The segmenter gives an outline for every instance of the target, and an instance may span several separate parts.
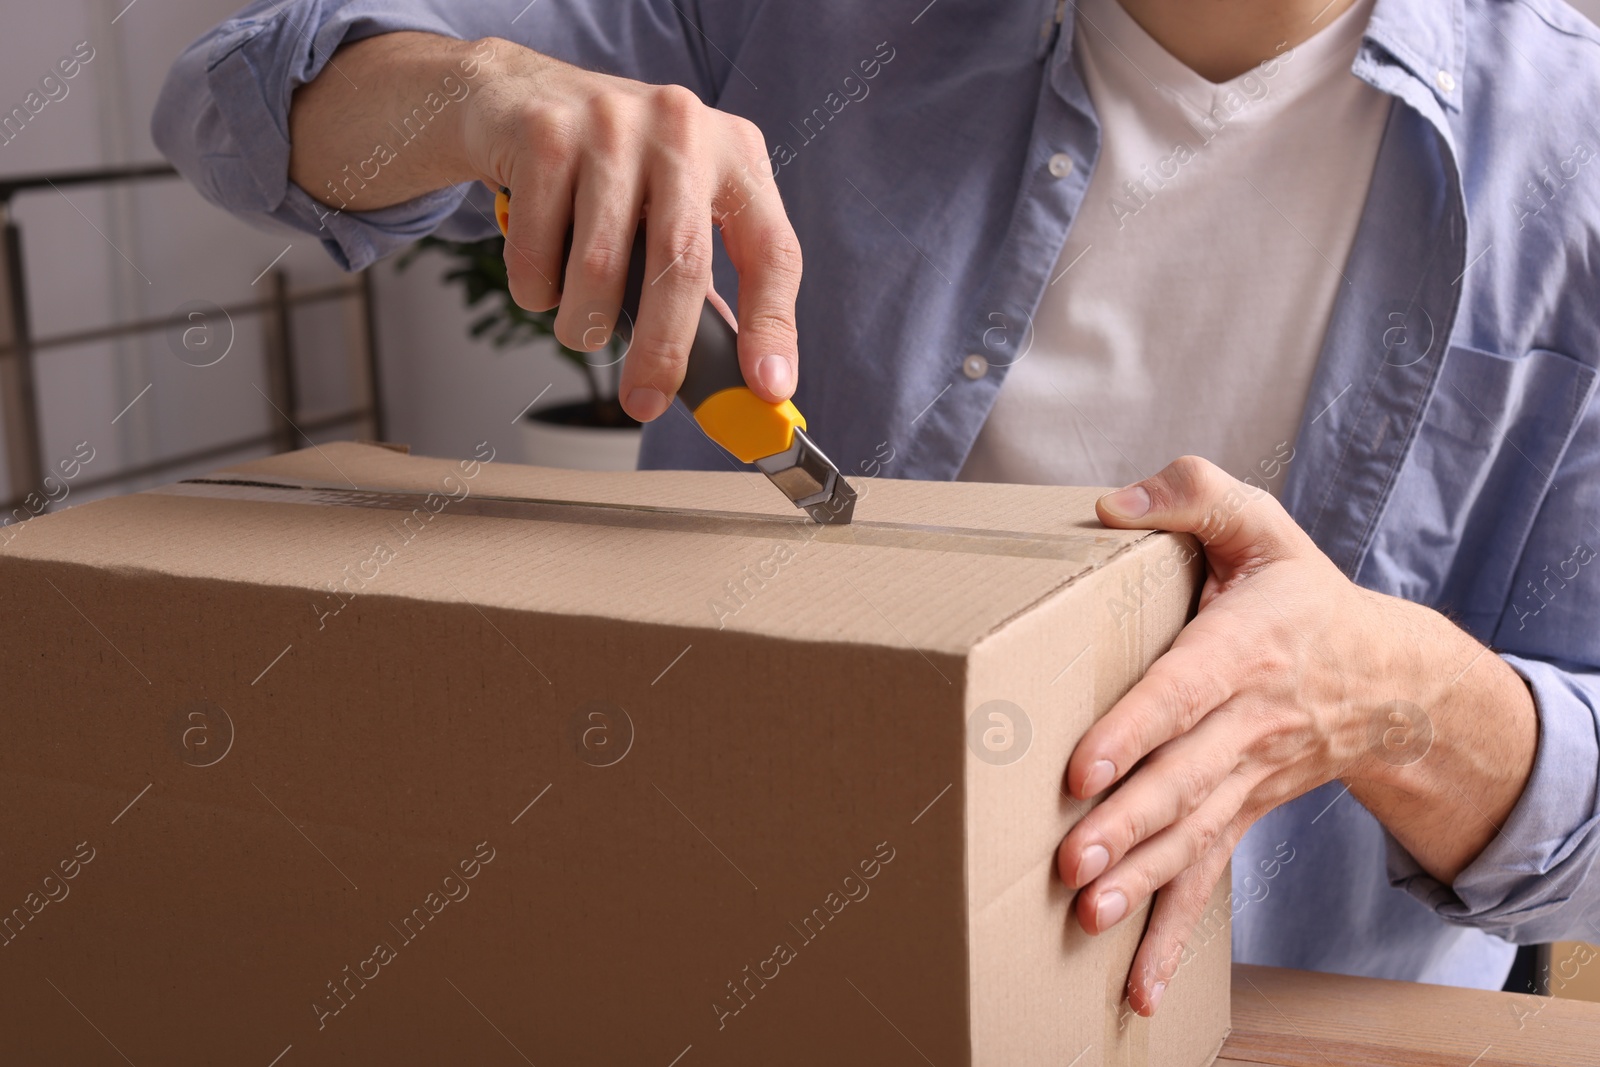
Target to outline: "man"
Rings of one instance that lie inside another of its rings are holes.
[[[633,228],[648,215],[647,286],[620,396],[646,428],[646,466],[720,466],[725,460],[669,407],[700,303],[712,283],[737,306],[741,363],[751,387],[770,400],[796,394],[817,438],[849,473],[893,447],[892,476],[1132,484],[1099,502],[1107,525],[1197,533],[1210,573],[1197,617],[1138,685],[1083,738],[1066,772],[1072,794],[1108,797],[1062,841],[1057,865],[1091,934],[1154,909],[1128,985],[1134,1009],[1154,1012],[1209,892],[1233,853],[1239,959],[1483,987],[1501,985],[1516,942],[1596,936],[1600,674],[1600,407],[1595,400],[1600,331],[1600,33],[1556,0],[1082,0],[939,0],[902,6],[736,0],[447,4],[430,0],[294,0],[253,6],[196,43],[176,64],[154,119],[157,142],[209,198],[242,215],[314,232],[352,270],[428,232],[491,234],[490,188],[514,191],[507,256],[513,295],[534,310],[560,304],[557,333],[572,348],[598,349],[615,320]],[[559,292],[561,241],[570,223],[575,248]]]

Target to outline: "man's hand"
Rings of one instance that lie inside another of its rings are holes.
[[[296,91],[291,111],[291,177],[315,198],[343,207],[350,188],[337,182],[354,149],[394,139],[393,127],[442,86],[449,97],[421,136],[394,152],[348,206],[354,212],[398,204],[429,191],[471,179],[511,189],[514,198],[505,256],[512,296],[530,311],[560,306],[555,335],[570,349],[596,352],[609,342],[622,301],[630,251],[641,216],[648,216],[644,291],[618,394],[628,413],[646,422],[663,413],[681,382],[703,302],[712,292],[712,226],[719,226],[730,258],[740,274],[738,348],[745,380],[756,394],[774,403],[793,394],[797,376],[796,301],[802,268],[799,244],[780,201],[761,131],[747,119],[714,110],[683,86],[646,84],[579,69],[507,40],[464,42],[422,33],[389,33],[345,45],[318,78]],[[573,229],[572,252],[562,279],[564,238]]]
[[[1448,883],[1489,842],[1522,791],[1535,753],[1536,719],[1529,690],[1511,668],[1435,611],[1357,587],[1324,555],[1270,495],[1233,479],[1207,461],[1185,456],[1151,478],[1100,499],[1096,509],[1106,526],[1192,532],[1202,543],[1208,570],[1197,615],[1150,670],[1081,740],[1066,768],[1069,793],[1085,799],[1121,784],[1071,830],[1058,849],[1058,872],[1077,893],[1076,917],[1086,931],[1097,934],[1156,901],[1129,978],[1128,1001],[1141,1015],[1153,1013],[1231,852],[1249,826],[1271,809],[1339,777],[1431,874]]]

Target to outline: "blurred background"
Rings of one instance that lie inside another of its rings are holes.
[[[0,115],[7,114],[84,41],[94,56],[25,126],[0,133],[0,198],[19,270],[0,274],[0,523],[39,510],[148,486],[315,440],[381,437],[436,456],[466,456],[486,438],[504,459],[523,458],[519,414],[537,398],[541,408],[587,397],[586,378],[543,337],[500,348],[467,335],[484,308],[466,309],[461,287],[440,277],[457,262],[431,249],[402,272],[390,260],[361,275],[344,275],[309,235],[259,232],[208,204],[180,178],[162,176],[71,182],[91,172],[165,165],[149,135],[150,114],[169,65],[187,44],[240,7],[231,0],[61,0],[14,13],[0,39]]]
[[[431,248],[402,272],[391,259],[358,276],[343,275],[310,236],[256,231],[209,205],[180,179],[160,175],[104,181],[105,171],[164,165],[149,135],[150,113],[169,64],[190,41],[237,10],[233,0],[54,0],[12,18],[0,40],[0,116],[8,113],[83,41],[95,56],[23,129],[0,134],[0,210],[6,212],[8,255],[0,260],[0,522],[109,493],[133,490],[314,440],[367,437],[406,443],[425,455],[465,456],[486,439],[503,459],[534,459],[523,413],[587,398],[592,383],[545,338],[524,330],[512,345],[497,347],[468,333],[485,308],[466,309],[461,286],[441,277],[463,261]],[[1588,17],[1600,19],[1600,0],[1575,0]],[[576,465],[570,454],[542,453],[550,465]],[[603,462],[630,465],[626,444]]]

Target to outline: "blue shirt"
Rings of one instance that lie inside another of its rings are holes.
[[[1361,585],[1438,608],[1495,650],[1529,683],[1540,728],[1532,778],[1497,838],[1448,886],[1432,878],[1335,782],[1280,808],[1253,827],[1235,855],[1235,950],[1239,960],[1494,988],[1504,980],[1514,942],[1600,937],[1600,880],[1587,877],[1600,847],[1600,742],[1600,403],[1600,33],[1558,0],[1378,0],[1352,72],[1394,99],[1372,182],[1300,427],[1282,501],[1332,560]],[[155,141],[208,198],[241,216],[317,234],[340,264],[355,270],[431,231],[470,238],[493,233],[486,190],[459,186],[376,212],[332,214],[287,180],[289,94],[317,74],[341,43],[396,29],[510,38],[587,68],[692,88],[704,101],[758,123],[809,266],[797,306],[803,371],[796,400],[817,439],[845,471],[948,480],[956,475],[996,396],[1020,330],[991,330],[996,320],[1028,322],[1068,233],[1098,155],[1099,124],[1071,52],[1072,14],[1058,21],[1055,0],[941,0],[890,5],[836,0],[637,0],[612,4],[579,0],[262,0],[198,40],[175,64],[154,115]],[[726,460],[687,419],[668,414],[647,428],[644,465],[722,468]],[[719,251],[717,287],[732,300],[738,281]]]

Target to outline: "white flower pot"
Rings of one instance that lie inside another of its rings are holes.
[[[547,421],[539,417],[544,411],[534,411],[519,420],[518,425],[523,444],[523,461],[532,465],[583,470],[614,471],[634,470],[637,466],[642,432],[640,428],[595,427]]]

